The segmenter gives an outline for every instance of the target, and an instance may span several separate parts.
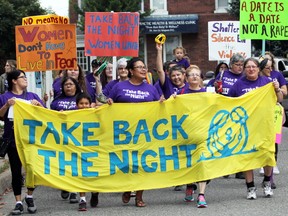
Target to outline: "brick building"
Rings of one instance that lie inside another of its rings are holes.
[[[218,62],[208,60],[208,21],[218,21],[235,20],[235,18],[229,16],[226,10],[229,0],[147,0],[143,0],[141,5],[139,6],[142,11],[150,8],[153,12],[151,16],[140,21],[140,36],[139,43],[140,49],[138,55],[144,59],[150,70],[155,68],[155,64],[156,52],[154,38],[160,33],[164,33],[167,37],[164,49],[163,60],[171,60],[173,57],[172,50],[177,46],[183,46],[186,50],[191,59],[191,63],[199,66],[204,73],[210,70],[214,70]],[[78,60],[85,70],[89,70],[91,59],[84,56],[84,37],[82,33],[78,32],[77,42],[78,56]],[[81,5],[81,0],[70,0],[69,10],[70,22],[76,24],[78,17],[73,8],[73,4]]]

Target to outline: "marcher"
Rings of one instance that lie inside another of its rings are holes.
[[[88,94],[84,93],[78,93],[76,97],[76,103],[77,109],[84,109],[91,108],[91,104],[92,102],[91,98]],[[79,193],[80,197],[78,210],[81,211],[87,211],[86,193],[85,192],[81,192]],[[98,197],[99,193],[97,192],[95,192],[91,194],[90,206],[92,207],[96,207],[98,204]]]
[[[229,96],[234,97],[238,97],[242,95],[255,89],[265,85],[271,82],[273,82],[275,93],[277,97],[277,101],[280,102],[283,100],[283,94],[280,89],[279,82],[276,80],[272,81],[268,78],[264,76],[260,76],[260,72],[259,63],[257,59],[251,58],[247,58],[244,63],[244,76],[239,79],[231,88],[229,92]],[[244,172],[245,174],[246,184],[248,192],[247,193],[247,199],[256,199],[257,197],[256,192],[256,188],[254,182],[253,170],[249,170]],[[271,184],[270,180],[272,171],[272,167],[266,166],[264,169],[264,178],[262,184],[263,189],[265,197],[269,197],[273,196],[273,191],[271,187]]]
[[[220,73],[216,76],[215,81],[216,92],[223,95],[227,96],[229,93],[229,91],[230,89],[239,78],[242,77],[243,71],[244,58],[241,54],[237,53],[230,58],[229,66],[229,70],[224,71]],[[221,88],[219,85],[221,84],[217,83],[220,81],[222,83]]]
[[[12,187],[16,201],[15,209],[12,211],[12,215],[18,215],[24,213],[24,208],[22,202],[21,194],[22,188],[22,166],[17,150],[15,141],[14,132],[13,121],[8,120],[8,110],[10,106],[14,105],[17,98],[29,101],[32,105],[44,107],[42,100],[38,96],[38,95],[31,92],[27,92],[26,89],[28,84],[26,76],[24,71],[18,70],[14,70],[6,74],[7,75],[8,91],[1,95],[0,96],[0,117],[4,117],[4,130],[3,139],[9,141],[8,155],[12,177]],[[34,213],[38,210],[34,203],[33,194],[34,188],[27,188],[27,194],[24,200],[27,204],[28,208],[27,209],[29,213]]]
[[[105,88],[106,85],[113,80],[113,64],[109,62],[108,61],[107,65],[104,70],[100,75],[100,79],[102,87],[103,88]]]
[[[83,70],[82,69],[80,65],[78,63],[77,68],[78,69],[72,69],[64,70],[63,72],[63,76],[64,77],[55,79],[53,83],[54,98],[56,98],[62,92],[61,85],[62,80],[67,77],[71,77],[75,79],[83,92],[85,92],[89,94],[92,100],[92,107],[96,106],[95,105],[96,99],[96,94],[95,90],[91,87],[86,79],[85,79]]]
[[[216,76],[214,84],[216,92],[225,96],[228,96],[230,88],[235,84],[237,80],[241,78],[243,74],[243,70],[244,58],[241,54],[237,53],[230,58],[229,67],[231,69],[220,72],[217,76]],[[235,178],[240,179],[245,179],[243,172],[239,172],[235,174]],[[225,178],[229,178],[229,175],[226,175]]]
[[[7,75],[10,72],[16,69],[17,65],[17,64],[16,60],[9,59],[8,61],[7,59],[4,69],[5,69],[5,73],[3,73],[0,77],[0,94],[2,94],[6,92],[8,88]]]
[[[61,84],[61,94],[54,98],[50,105],[51,110],[62,111],[71,110],[75,110],[77,109],[76,104],[76,98],[77,94],[81,93],[81,91],[80,87],[78,83],[74,78],[65,76],[67,77],[63,77]],[[64,199],[68,199],[69,196],[69,199],[70,203],[78,203],[77,197],[77,193],[76,192],[72,192],[70,193],[66,191],[62,190],[61,193],[61,197]]]
[[[158,82],[161,89],[163,95],[165,99],[167,99],[172,95],[179,94],[183,94],[185,90],[185,88],[188,88],[188,84],[186,83],[185,76],[185,70],[183,66],[171,65],[172,64],[178,64],[174,61],[171,61],[171,63],[163,66],[162,53],[163,48],[162,44],[160,44],[156,43],[157,55],[156,59],[156,63],[157,71],[159,78]],[[177,184],[174,188],[175,191],[182,191],[182,186]],[[155,87],[158,89],[158,86]],[[160,93],[159,89],[158,92]],[[166,69],[167,71],[164,70]]]
[[[229,68],[227,64],[228,63],[222,62],[221,62],[216,66],[214,74],[215,76],[216,77],[212,79],[207,83],[207,87],[209,87],[214,86],[215,80],[219,73],[225,73],[223,72],[229,69]]]
[[[126,103],[139,103],[143,102],[156,101],[160,99],[160,97],[155,87],[143,81],[146,77],[147,69],[143,61],[139,58],[132,58],[127,65],[129,80],[123,81],[124,82],[119,82],[114,86],[109,95],[108,104],[119,103],[117,102]],[[143,194],[143,190],[138,190],[140,191],[136,191],[135,203],[136,207],[145,207],[146,205],[144,201],[142,196]],[[131,192],[123,192],[122,199],[123,203],[128,203],[130,200]],[[131,92],[131,94],[127,94],[127,91]]]
[[[160,83],[160,85],[164,96],[166,100],[167,99],[172,95],[176,93],[177,94],[181,94],[185,91],[185,87],[187,87],[187,83],[185,81],[185,71],[183,67],[175,66],[170,68],[169,71],[169,76],[166,75],[164,69],[163,71],[162,51],[163,48],[161,44],[156,43],[157,54],[156,61],[156,65]]]
[[[95,71],[104,63],[96,59],[94,59],[93,61],[92,59],[91,65],[92,69],[90,73],[88,73],[85,77],[86,80],[95,91],[96,91],[96,81],[94,77],[94,71]]]
[[[98,100],[100,96],[101,98],[101,94],[108,98],[111,90],[112,90],[113,86],[119,82],[121,82],[129,79],[128,76],[128,71],[126,67],[127,65],[127,59],[125,58],[120,58],[117,62],[117,75],[118,79],[110,81],[103,89],[102,83],[100,81],[99,76],[95,76],[95,80],[96,80],[98,84],[96,90],[97,98]]]
[[[190,87],[186,88],[183,94],[187,94],[196,93],[206,92],[206,89],[202,87],[202,82],[203,76],[198,66],[190,66],[190,67],[186,69],[186,79],[189,86]],[[198,182],[199,190],[198,196],[197,199],[197,207],[200,208],[206,208],[207,204],[205,198],[205,191],[207,183],[209,183],[209,179],[208,181],[204,181]],[[193,195],[198,187],[193,183],[186,185],[186,191],[184,201],[186,202],[190,202],[194,201],[194,199]],[[176,95],[173,96],[176,97]]]
[[[269,58],[259,58],[260,64],[260,71],[261,75],[268,77],[272,81],[276,79],[279,83],[281,92],[283,93],[283,97],[287,95],[287,90],[286,81],[282,73],[281,73],[277,71],[273,70],[273,63],[272,59],[274,59],[269,55],[264,55],[268,57]],[[274,168],[273,166],[273,170],[271,178],[271,186],[272,189],[276,189],[276,186],[275,181],[272,181],[273,179],[273,174],[279,174],[280,172],[277,166],[277,164]],[[278,143],[275,143],[275,159],[277,163],[278,146]],[[260,170],[260,174],[264,174],[264,170],[262,167]]]

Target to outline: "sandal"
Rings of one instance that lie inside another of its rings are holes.
[[[135,199],[135,206],[138,207],[145,207],[146,205],[144,201],[142,200]]]
[[[130,197],[131,192],[124,192],[122,195],[122,202],[126,204],[127,203],[129,203],[130,199],[131,195]]]

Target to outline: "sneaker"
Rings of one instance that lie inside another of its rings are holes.
[[[131,191],[130,196],[131,197],[136,197],[136,192],[135,191]]]
[[[78,203],[77,194],[75,193],[70,193],[70,195],[69,200],[71,204]]]
[[[204,196],[203,195],[199,195],[197,199],[197,208],[206,208],[207,206],[207,204]]]
[[[265,198],[266,197],[268,197],[268,198],[273,196],[273,190],[272,190],[270,181],[266,182],[263,182],[262,185]]]
[[[264,174],[264,168],[262,167],[261,169],[260,167],[259,174],[263,176]]]
[[[61,193],[62,200],[63,199],[68,199],[70,193],[66,191],[62,190]]]
[[[83,200],[81,200],[79,204],[78,212],[79,211],[87,211],[87,209],[86,202]]]
[[[12,211],[12,215],[18,215],[23,214],[24,210],[23,205],[21,203],[17,203],[15,207]]]
[[[183,186],[179,185],[174,187],[174,191],[182,191],[182,187]]]
[[[184,199],[185,202],[193,202],[194,200],[194,196],[193,198],[194,191],[192,187],[187,187],[186,190],[186,195]]]
[[[90,206],[93,207],[97,207],[99,199],[98,201],[99,192],[98,194],[98,192],[96,193],[91,193]]]
[[[249,189],[248,187],[247,194],[247,199],[254,200],[252,199],[257,199],[256,191],[256,187],[250,187]]]
[[[277,175],[281,173],[280,172],[277,166],[276,166],[274,167],[273,168],[273,174]]]
[[[25,197],[25,201],[28,207],[27,208],[28,212],[31,214],[35,213],[37,210],[37,208],[35,204],[34,205],[34,201],[33,198],[29,198]]]

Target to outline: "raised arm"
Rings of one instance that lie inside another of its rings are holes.
[[[163,69],[163,65],[162,54],[163,47],[162,44],[156,43],[157,56],[156,57],[156,65],[157,71],[161,85],[163,85],[165,82],[165,73]]]

